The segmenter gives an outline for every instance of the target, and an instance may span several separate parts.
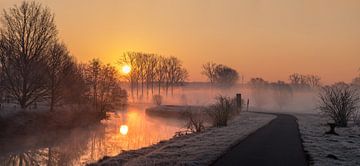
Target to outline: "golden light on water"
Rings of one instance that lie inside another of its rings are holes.
[[[126,125],[121,125],[120,128],[120,134],[123,135],[127,135],[128,131],[128,126]]]
[[[122,72],[125,74],[127,74],[131,72],[131,67],[128,65],[124,65],[122,68]]]

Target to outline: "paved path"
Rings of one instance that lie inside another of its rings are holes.
[[[267,125],[257,131],[246,138],[233,148],[227,153],[215,162],[213,165],[218,166],[236,165],[247,166],[304,166],[308,165],[305,156],[301,143],[300,136],[297,123],[295,117],[288,115],[281,114],[277,114],[276,113],[277,117]]]

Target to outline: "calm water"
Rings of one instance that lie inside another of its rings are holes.
[[[101,125],[91,126],[84,128],[79,128],[68,131],[55,131],[51,133],[47,133],[31,136],[19,136],[9,139],[0,139],[2,146],[0,150],[0,165],[82,165],[96,161],[104,156],[112,156],[118,154],[123,150],[139,149],[172,137],[174,133],[178,131],[184,126],[184,122],[180,120],[168,118],[162,118],[152,117],[145,114],[146,105],[130,106],[124,111],[120,111],[109,114],[110,119],[102,121]]]

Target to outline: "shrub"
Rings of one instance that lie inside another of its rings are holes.
[[[222,96],[218,96],[217,99],[216,103],[211,106],[210,107],[207,111],[211,120],[212,120],[213,126],[218,127],[227,126],[227,123],[231,116],[231,114],[237,113],[236,112],[236,110],[234,100],[229,97]]]
[[[190,108],[189,108],[184,112],[184,116],[186,119],[186,127],[190,132],[194,133],[198,132],[202,132],[205,128],[205,119],[204,114],[202,110],[193,110]]]
[[[154,95],[153,98],[153,103],[159,106],[162,104],[162,96],[160,95]]]
[[[337,84],[330,86],[323,87],[319,95],[320,97],[320,103],[318,107],[322,113],[326,115],[331,118],[338,127],[347,127],[348,122],[351,118],[351,117],[355,116],[356,111],[359,107],[360,98],[356,90],[350,86],[346,84],[342,83],[344,84]]]

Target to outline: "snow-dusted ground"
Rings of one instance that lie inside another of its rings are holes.
[[[329,121],[318,114],[293,114],[297,117],[303,143],[305,149],[310,155],[312,159],[311,164],[314,165],[334,166],[341,165],[351,166],[360,165],[360,126],[355,126],[350,124],[350,127],[346,128],[337,128],[335,129],[339,136],[333,135],[328,135],[323,133],[329,130],[329,126],[326,125]],[[338,159],[333,159],[336,157]]]
[[[259,128],[267,124],[277,116],[272,115],[260,114],[247,112],[243,112],[237,117],[232,120],[227,127],[217,128],[211,128],[199,134],[192,134],[174,138],[167,141],[163,141],[155,145],[137,150],[123,152],[117,156],[103,159],[98,165],[208,165],[213,162],[233,146],[250,134]]]

